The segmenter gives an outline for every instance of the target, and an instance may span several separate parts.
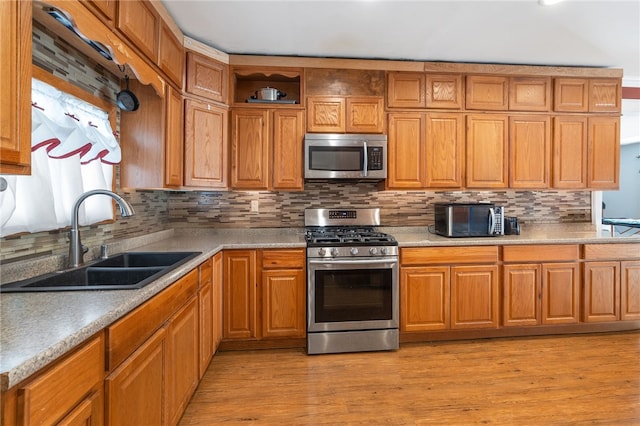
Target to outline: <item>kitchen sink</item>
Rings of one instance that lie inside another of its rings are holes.
[[[96,290],[114,290],[137,289],[145,286],[184,263],[201,254],[201,252],[132,252],[119,254],[109,258],[75,269],[55,272],[0,286],[0,292],[40,292],[63,291]]]

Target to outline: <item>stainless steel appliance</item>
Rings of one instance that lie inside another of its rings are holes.
[[[307,253],[307,354],[384,350],[394,350],[399,348],[399,316],[398,251],[397,242],[393,236],[377,231],[373,228],[381,223],[379,209],[305,209],[305,218]]]
[[[324,180],[331,179],[354,180],[384,180],[387,176],[387,139],[386,135],[376,134],[306,134],[304,139],[305,165],[304,177],[308,180]]]
[[[504,208],[490,203],[434,203],[435,229],[435,233],[448,237],[479,237],[504,235]]]

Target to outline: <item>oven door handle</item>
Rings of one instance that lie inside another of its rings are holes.
[[[391,259],[388,258],[384,259],[356,259],[334,260],[330,259],[316,260],[308,260],[309,265],[346,265],[350,266],[359,265],[390,265],[397,264],[397,259]]]

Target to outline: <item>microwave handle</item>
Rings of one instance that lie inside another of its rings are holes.
[[[496,220],[495,213],[495,209],[493,208],[489,208],[489,235],[493,235],[495,230]]]
[[[367,145],[366,141],[363,141],[364,158],[363,165],[363,177],[367,177],[368,173],[368,152]]]

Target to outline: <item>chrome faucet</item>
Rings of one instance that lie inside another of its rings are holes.
[[[78,220],[80,206],[85,199],[93,195],[105,195],[109,196],[115,200],[119,206],[122,217],[129,217],[135,214],[133,207],[123,198],[112,191],[100,189],[97,189],[86,192],[79,197],[73,206],[71,222],[69,254],[69,267],[74,268],[79,266],[84,262],[83,257],[86,250],[81,244]]]

